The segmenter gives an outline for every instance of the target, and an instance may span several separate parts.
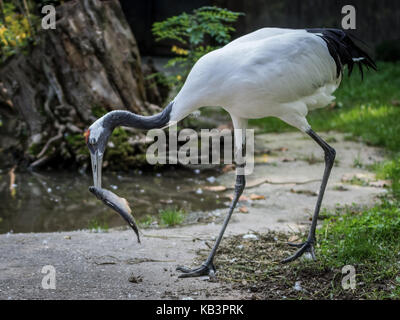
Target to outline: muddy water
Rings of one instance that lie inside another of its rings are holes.
[[[93,228],[97,226],[108,227],[125,226],[122,218],[89,193],[88,188],[93,182],[90,175],[83,175],[76,172],[21,173],[15,173],[15,185],[10,189],[10,175],[3,171],[0,175],[0,233],[15,232],[41,232],[64,231]],[[226,206],[215,193],[198,191],[202,186],[209,185],[216,173],[211,171],[201,172],[190,170],[170,170],[160,173],[103,174],[103,186],[129,201],[133,214],[138,221],[147,215],[155,217],[159,214],[159,210],[168,207],[181,208],[188,212],[193,211],[205,211],[213,210]]]

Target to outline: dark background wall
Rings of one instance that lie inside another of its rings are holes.
[[[235,11],[245,12],[247,16],[241,17],[236,25],[237,31],[236,37],[263,27],[280,27],[295,28],[318,27],[341,27],[342,13],[342,7],[349,4],[355,6],[357,15],[357,22],[355,34],[373,47],[385,41],[400,41],[400,0],[394,0],[193,0],[189,1],[179,0],[156,0],[138,1],[120,0],[125,14],[138,42],[141,53],[146,55],[169,54],[169,46],[161,43],[155,43],[151,33],[151,27],[153,23],[183,12],[189,12],[196,8],[206,5],[215,5]]]

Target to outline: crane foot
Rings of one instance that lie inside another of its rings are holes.
[[[306,242],[298,244],[292,243],[288,243],[290,246],[295,247],[300,249],[293,255],[281,261],[281,263],[288,263],[293,261],[297,259],[302,256],[305,252],[309,252],[310,253],[313,260],[316,261],[316,259],[314,249],[314,241],[307,240]]]
[[[212,262],[207,264],[202,264],[200,267],[192,269],[187,267],[182,266],[178,266],[175,270],[180,271],[183,273],[178,277],[181,278],[196,277],[209,275],[207,276],[214,277],[215,275],[215,268]]]

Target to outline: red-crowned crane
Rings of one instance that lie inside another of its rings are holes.
[[[306,29],[302,30],[274,28],[263,28],[239,38],[222,47],[203,56],[193,67],[180,91],[172,102],[161,112],[152,116],[140,116],[130,112],[121,110],[109,112],[91,125],[85,135],[91,156],[94,182],[95,187],[101,187],[101,175],[102,159],[109,137],[116,126],[127,126],[142,129],[162,128],[179,121],[202,106],[219,106],[225,109],[231,116],[234,128],[243,130],[235,130],[235,153],[243,152],[245,141],[245,131],[248,119],[276,117],[307,134],[322,148],[325,154],[325,169],[308,237],[304,243],[291,245],[299,248],[296,253],[281,262],[290,262],[301,256],[305,252],[309,252],[315,260],[314,250],[316,225],[325,189],[335,158],[335,150],[312,130],[306,119],[308,111],[326,106],[334,100],[333,92],[339,87],[343,74],[343,69],[346,64],[350,75],[354,65],[358,65],[361,72],[363,66],[370,67],[376,70],[375,62],[360,48],[353,41],[351,36],[339,29]],[[200,267],[193,269],[182,267],[176,268],[183,273],[179,277],[189,277],[215,274],[213,259],[233,211],[245,187],[245,178],[242,165],[236,167],[236,181],[233,200],[218,237],[207,259]]]

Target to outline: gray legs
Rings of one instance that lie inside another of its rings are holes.
[[[320,190],[317,201],[308,237],[305,243],[297,244],[289,243],[289,245],[299,248],[299,250],[293,255],[282,261],[282,263],[287,263],[297,259],[298,258],[303,255],[304,252],[309,252],[314,260],[316,260],[314,250],[315,238],[315,234],[319,212],[326,187],[331,170],[333,166],[336,153],[334,149],[330,146],[312,130],[310,129],[307,133],[310,137],[318,143],[325,152],[325,168],[321,185]]]
[[[200,267],[193,269],[181,266],[177,267],[177,270],[183,272],[178,278],[193,277],[207,275],[213,276],[215,273],[215,268],[213,264],[213,260],[226,228],[229,222],[231,216],[242,193],[245,187],[245,176],[237,174],[236,177],[235,191],[234,198],[230,206],[229,211],[224,221],[222,228],[214,245],[208,257],[204,263]]]
[[[324,151],[325,155],[325,169],[312,221],[311,227],[306,242],[299,244],[289,244],[300,249],[292,256],[282,261],[283,264],[295,260],[304,254],[304,252],[310,252],[315,261],[314,247],[315,241],[315,234],[319,212],[330,173],[333,166],[336,153],[334,149],[330,146],[313,131],[310,129],[307,133],[311,138],[319,144]],[[224,221],[222,228],[216,241],[207,259],[200,267],[193,269],[181,266],[176,269],[182,272],[180,278],[201,276],[204,275],[215,275],[215,269],[213,262],[215,255],[231,216],[242,193],[245,187],[245,175],[237,173],[236,177],[235,192],[234,198],[229,209],[229,211]]]

